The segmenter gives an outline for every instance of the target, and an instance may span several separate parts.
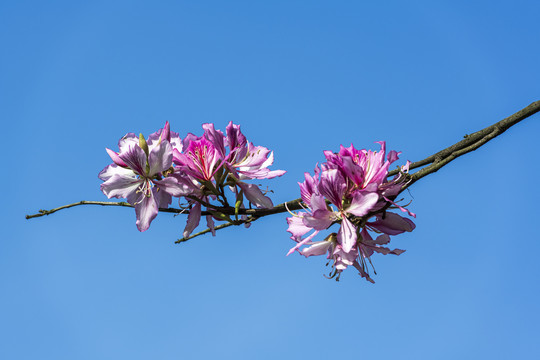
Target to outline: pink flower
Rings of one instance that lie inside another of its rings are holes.
[[[292,239],[297,243],[287,255],[295,251],[307,257],[317,255],[327,254],[327,258],[333,260],[333,268],[332,277],[340,274],[343,270],[352,265],[359,270],[360,275],[373,282],[367,270],[366,260],[371,263],[370,257],[374,252],[399,255],[403,250],[391,250],[383,246],[391,240],[389,236],[414,229],[414,222],[393,213],[378,214],[375,221],[366,223],[362,218],[369,214],[375,214],[389,204],[399,206],[386,197],[395,196],[403,184],[404,178],[399,176],[390,181],[387,180],[389,165],[398,159],[398,152],[392,151],[386,156],[384,142],[378,142],[382,145],[380,153],[355,149],[352,145],[348,148],[341,147],[340,152],[336,154],[329,151],[324,151],[327,162],[316,168],[314,177],[306,172],[304,182],[299,184],[302,200],[307,207],[304,212],[300,212],[287,219]],[[331,234],[323,241],[313,242],[312,240],[318,233],[327,229],[335,224],[339,224],[339,231]],[[368,233],[368,229],[373,232],[384,233],[374,241]]]
[[[217,200],[221,206],[229,206],[228,198],[224,191],[228,187],[231,191],[235,198],[235,203],[240,203],[239,208],[244,208],[243,201],[244,196],[252,204],[259,208],[271,208],[273,204],[270,198],[263,193],[258,185],[245,182],[251,179],[267,179],[283,175],[286,171],[278,170],[271,171],[267,168],[273,163],[273,153],[266,148],[249,143],[240,130],[241,127],[230,122],[226,130],[226,137],[222,131],[215,129],[213,124],[203,124],[204,134],[200,137],[190,134],[183,140],[183,149],[175,149],[173,153],[173,162],[175,166],[175,172],[173,176],[190,188],[192,192],[188,201],[191,207],[190,216],[184,232],[185,238],[193,231],[200,221],[201,204],[207,204]],[[207,222],[209,228],[213,228],[212,216],[207,216]],[[213,211],[218,207],[206,209]]]
[[[105,181],[101,186],[102,192],[109,198],[124,198],[135,207],[137,219],[136,225],[140,231],[146,231],[157,214],[160,207],[166,208],[171,202],[173,196],[181,196],[187,193],[187,188],[172,177],[168,177],[172,163],[172,147],[170,141],[160,137],[161,132],[171,140],[170,134],[162,130],[150,136],[148,143],[141,135],[137,141],[134,134],[129,134],[123,137],[119,143],[120,153],[106,149],[114,163],[108,166],[99,174],[99,178]],[[169,128],[167,122],[165,129]]]
[[[175,148],[173,155],[173,162],[178,166],[177,170],[181,171],[186,174],[190,175],[203,182],[211,182],[215,173],[221,165],[223,159],[213,143],[204,137],[201,137],[191,141],[183,153],[176,149]]]

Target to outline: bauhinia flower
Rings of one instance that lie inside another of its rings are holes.
[[[273,163],[273,153],[266,148],[249,143],[240,130],[241,127],[230,122],[226,129],[226,135],[221,131],[215,129],[213,124],[203,124],[204,134],[199,137],[189,133],[184,139],[182,149],[173,149],[174,177],[191,189],[191,193],[187,196],[190,212],[184,233],[184,237],[188,236],[199,224],[203,204],[209,212],[218,212],[219,205],[209,206],[213,201],[218,201],[223,208],[229,206],[228,198],[224,192],[224,188],[230,188],[234,197],[235,209],[244,208],[243,201],[244,196],[255,206],[259,208],[269,208],[273,206],[271,199],[262,192],[258,185],[246,182],[251,179],[268,179],[283,175],[286,171],[278,170],[271,171],[267,168]],[[207,215],[207,225],[213,232],[213,220],[224,220],[216,215]]]
[[[352,265],[358,270],[361,276],[372,282],[366,261],[371,263],[370,257],[374,252],[399,255],[405,250],[391,250],[383,246],[389,243],[390,236],[414,229],[414,222],[386,210],[391,206],[409,212],[404,208],[394,203],[389,197],[395,197],[406,180],[402,174],[391,180],[387,180],[389,165],[397,160],[399,154],[393,150],[385,157],[385,142],[380,142],[382,151],[376,152],[355,149],[352,145],[348,148],[341,146],[340,152],[336,154],[325,150],[327,162],[316,168],[314,176],[306,173],[304,183],[299,183],[303,203],[307,206],[304,212],[300,212],[287,219],[292,239],[298,243],[287,254],[297,251],[306,257],[327,254],[327,258],[333,260],[333,269],[330,277],[338,276],[343,270]],[[339,224],[339,230],[329,235],[322,241],[311,241],[319,232],[327,229],[335,224]],[[374,240],[367,230],[382,234]],[[376,215],[376,221],[367,222],[368,218]]]
[[[139,231],[146,231],[152,221],[157,215],[160,207],[165,208],[170,204],[173,196],[184,196],[189,190],[175,178],[169,176],[172,172],[172,153],[171,136],[168,122],[163,129],[150,136],[148,141],[141,135],[137,140],[134,134],[128,134],[121,139],[119,143],[120,153],[106,149],[114,163],[109,165],[99,174],[99,178],[104,181],[101,186],[102,192],[109,198],[126,198],[129,203],[135,207],[137,220],[136,224]],[[175,142],[175,146],[179,146],[179,142]]]

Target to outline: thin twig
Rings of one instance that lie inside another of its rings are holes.
[[[57,208],[54,208],[50,210],[44,210],[40,209],[38,213],[29,215],[26,215],[26,219],[30,219],[43,216],[49,215],[61,210],[81,205],[92,205],[111,206],[134,207],[130,204],[125,202],[112,202],[90,201],[83,201],[78,202],[61,206]]]
[[[216,226],[214,228],[215,231],[232,226],[236,226],[245,224],[250,223],[260,218],[255,216],[251,216],[244,220],[240,220],[227,223]],[[180,243],[185,242],[191,239],[211,232],[211,228],[208,228],[204,230],[189,236],[176,240],[175,243],[176,244]]]
[[[60,210],[82,205],[89,205],[112,206],[129,207],[133,208],[134,206],[126,202],[113,202],[91,201],[83,201],[78,202],[61,206],[57,208],[54,208],[50,210],[39,210],[39,212],[35,214],[25,216],[26,219],[30,219],[48,215],[52,214]],[[159,211],[162,212],[174,213],[179,214],[184,212],[188,213],[186,210],[174,208],[159,208]]]

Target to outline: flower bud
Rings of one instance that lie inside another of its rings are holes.
[[[146,141],[142,133],[140,133],[139,138],[139,145],[141,149],[145,152],[148,157],[149,154],[149,149]]]

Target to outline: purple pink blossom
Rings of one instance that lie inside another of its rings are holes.
[[[355,149],[352,145],[348,148],[341,146],[340,151],[336,153],[325,151],[326,162],[315,168],[314,176],[306,172],[304,182],[299,183],[302,201],[306,209],[286,219],[291,237],[297,244],[289,251],[288,255],[296,251],[307,257],[326,254],[328,259],[333,261],[331,277],[338,275],[349,266],[354,266],[361,276],[372,282],[367,263],[371,263],[371,256],[375,253],[400,255],[404,250],[397,249],[392,250],[385,246],[390,242],[390,236],[413,230],[415,226],[412,221],[395,213],[389,212],[387,208],[399,208],[414,217],[415,215],[389,198],[397,196],[406,179],[403,173],[388,181],[389,166],[398,159],[399,153],[391,151],[386,155],[385,142],[379,142],[381,150],[377,152]],[[322,241],[313,241],[316,235],[333,225],[338,225],[339,229],[329,235]],[[375,239],[370,235],[370,231],[378,235]],[[375,221],[365,221],[371,217],[375,217]],[[401,171],[409,170],[406,164]]]
[[[249,142],[240,130],[240,126],[230,122],[226,129],[226,135],[221,131],[215,129],[213,124],[204,124],[202,137],[189,133],[182,140],[177,133],[171,131],[168,121],[164,127],[147,138],[130,133],[121,138],[118,144],[118,152],[106,149],[113,162],[100,172],[99,177],[103,182],[100,189],[107,197],[124,198],[135,207],[138,230],[143,231],[147,230],[161,208],[167,208],[172,202],[172,198],[177,198],[180,204],[189,214],[183,234],[186,238],[199,225],[203,206],[214,215],[206,215],[207,226],[213,231],[214,227],[214,220],[224,220],[219,216],[219,209],[229,207],[230,196],[234,197],[233,204],[239,208],[245,208],[244,197],[257,208],[266,208],[274,206],[271,200],[257,185],[248,181],[255,179],[270,179],[285,174],[284,170],[268,170],[274,161],[272,152],[266,148]]]

